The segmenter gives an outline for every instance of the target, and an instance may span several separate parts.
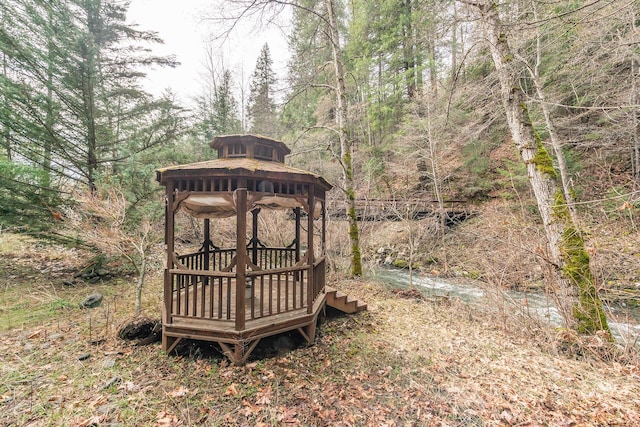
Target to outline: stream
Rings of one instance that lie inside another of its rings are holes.
[[[492,289],[488,285],[470,280],[450,279],[431,276],[424,276],[414,273],[413,278],[414,287],[422,292],[425,297],[438,297],[445,296],[457,298],[481,309],[489,303],[502,300],[508,309],[519,310],[523,313],[554,326],[559,326],[563,323],[561,317],[552,299],[542,292],[536,291],[525,292],[512,290]],[[640,308],[636,307],[632,308],[619,306],[611,306],[606,308],[609,325],[613,335],[619,343],[640,343]],[[402,270],[383,268],[377,268],[373,273],[371,278],[391,289],[404,289],[409,287],[409,270]]]

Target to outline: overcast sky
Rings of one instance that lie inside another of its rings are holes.
[[[150,93],[159,94],[166,88],[172,88],[182,102],[189,103],[191,99],[201,93],[202,79],[206,54],[206,42],[216,30],[211,22],[201,18],[213,15],[213,9],[221,0],[131,0],[128,15],[128,23],[140,25],[138,29],[156,31],[164,41],[164,45],[153,46],[154,53],[161,55],[175,55],[181,65],[174,69],[168,68],[149,70],[144,86]],[[265,42],[268,42],[274,63],[274,69],[280,76],[284,76],[288,58],[285,31],[274,26],[257,28],[254,22],[243,22],[225,42],[213,41],[214,49],[221,58],[219,62],[232,70],[236,85],[240,85],[240,79],[248,80],[253,70],[260,51]]]

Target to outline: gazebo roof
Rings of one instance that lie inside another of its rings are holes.
[[[284,182],[316,184],[328,192],[333,186],[319,175],[311,172],[289,166],[284,164],[284,157],[290,154],[290,150],[283,142],[261,136],[246,134],[248,135],[234,135],[218,136],[211,141],[210,146],[218,151],[218,159],[188,164],[178,165],[157,169],[157,181],[165,186],[170,179],[181,179],[223,177],[254,178],[276,180]]]
[[[315,216],[320,214],[321,207],[318,198],[310,207],[309,195],[313,189],[315,197],[324,198],[324,193],[333,187],[318,174],[289,166],[284,163],[284,156],[291,151],[280,141],[252,135],[233,135],[215,138],[210,145],[218,150],[218,159],[157,169],[157,182],[185,195],[178,202],[178,209],[183,209],[193,216],[205,218],[224,217],[235,215],[237,207],[234,195],[236,190],[243,188],[248,192],[247,202],[250,210],[257,207],[276,209],[283,209],[301,207]]]
[[[333,186],[318,174],[289,166],[282,163],[260,160],[252,158],[224,158],[174,166],[157,169],[157,181],[164,185],[168,179],[178,179],[217,176],[258,177],[283,181],[315,183],[326,190],[330,190]]]

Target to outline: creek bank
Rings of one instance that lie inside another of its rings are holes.
[[[517,310],[523,314],[555,327],[559,327],[563,324],[562,318],[555,305],[551,296],[547,295],[541,290],[521,291],[509,289],[500,289],[490,286],[483,282],[456,278],[446,278],[421,274],[414,272],[411,278],[414,289],[419,290],[427,299],[457,298],[481,310],[491,304],[498,302],[506,307],[511,311]],[[605,308],[614,337],[618,340],[624,342],[633,342],[640,339],[640,307],[624,306],[613,304],[607,304]],[[395,269],[383,267],[379,267],[374,270],[370,279],[382,284],[391,289],[408,289],[410,285],[410,275],[407,269]]]

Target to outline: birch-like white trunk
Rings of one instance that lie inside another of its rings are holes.
[[[522,90],[519,85],[517,70],[514,63],[514,56],[509,47],[507,34],[498,12],[498,4],[493,1],[478,3],[468,2],[479,9],[501,88],[501,95],[509,128],[514,142],[527,168],[528,178],[536,199],[548,242],[551,261],[557,272],[553,291],[558,308],[562,315],[567,327],[592,332],[596,329],[609,330],[595,288],[595,283],[588,267],[588,257],[581,237],[575,238],[578,232],[567,210],[566,215],[562,214],[566,202],[557,184],[557,176],[548,154],[536,136],[530,121]],[[582,275],[578,277],[576,273],[577,269],[573,258],[586,259],[587,266],[578,264]]]
[[[334,0],[325,0],[328,18],[328,27],[335,71],[337,107],[336,112],[340,145],[340,162],[343,174],[343,184],[346,195],[346,207],[349,224],[349,233],[351,248],[351,275],[362,276],[362,265],[359,238],[359,230],[355,206],[355,188],[353,176],[353,149],[347,126],[347,109],[346,92],[344,71],[341,54],[340,40],[335,12]]]

